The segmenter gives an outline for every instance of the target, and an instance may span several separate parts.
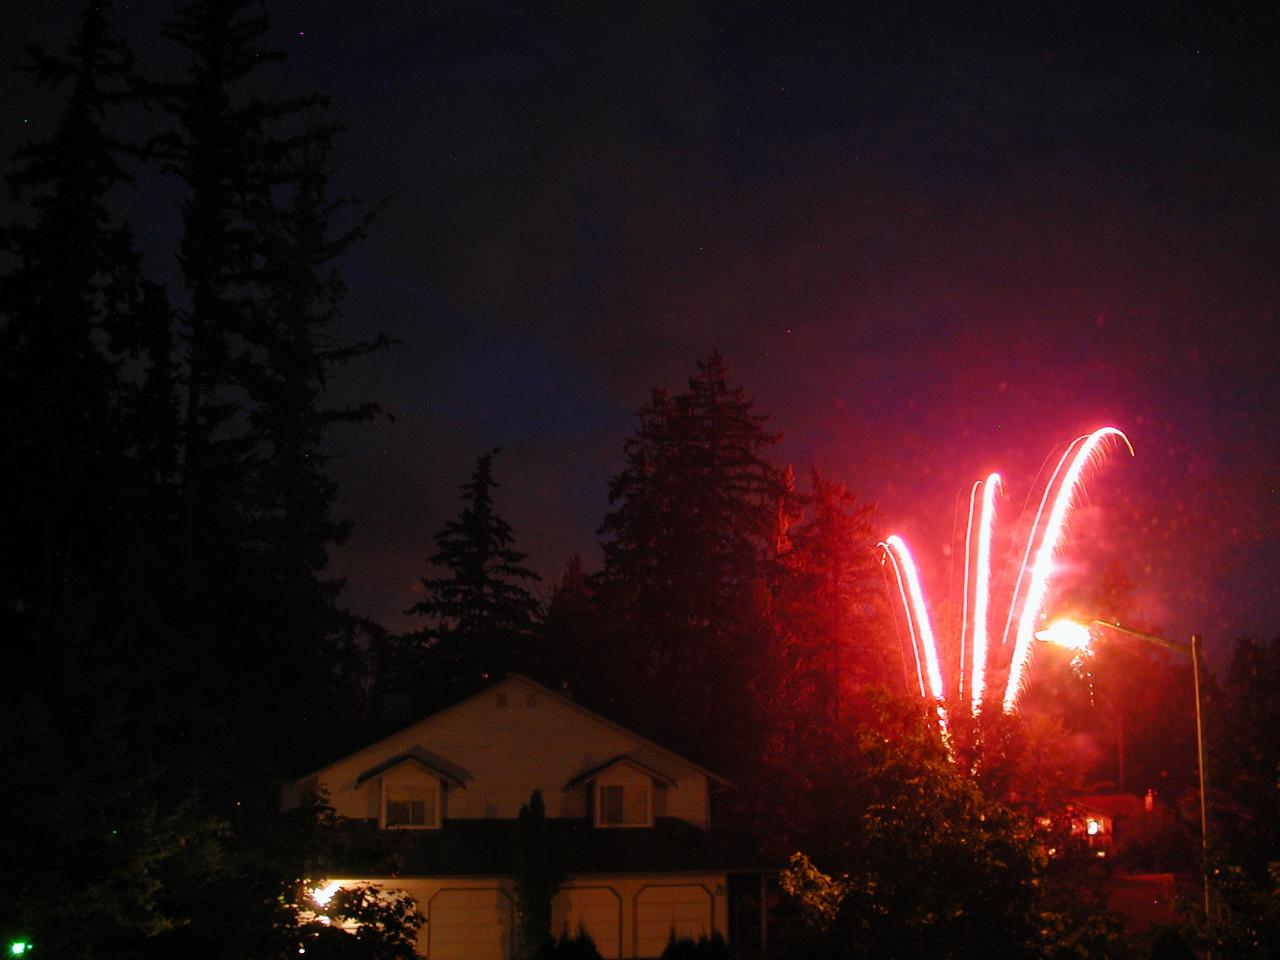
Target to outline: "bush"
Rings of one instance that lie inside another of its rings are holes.
[[[697,941],[687,938],[677,938],[673,929],[661,960],[729,960],[731,954],[728,946],[721,935],[717,932],[708,937],[704,935],[699,937]]]
[[[558,941],[549,937],[536,955],[537,960],[603,960],[591,936],[580,926],[577,933],[571,937],[567,930],[562,933]]]

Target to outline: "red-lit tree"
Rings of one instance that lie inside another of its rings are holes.
[[[639,413],[638,434],[626,443],[624,470],[610,482],[610,510],[603,523],[605,560],[599,595],[612,665],[609,675],[602,678],[612,705],[655,734],[703,758],[733,764],[758,753],[759,709],[754,692],[769,645],[771,628],[769,586],[777,567],[782,537],[794,501],[788,472],[765,459],[779,438],[765,429],[767,418],[754,412],[753,402],[741,387],[730,387],[725,359],[717,352],[699,364],[685,391],[674,396],[657,389]]]

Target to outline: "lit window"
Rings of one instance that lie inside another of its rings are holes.
[[[601,785],[599,789],[599,801],[598,824],[608,826],[649,826],[649,789],[647,784],[628,784],[626,785]]]
[[[387,828],[400,827],[435,827],[437,823],[437,791],[432,785],[386,784],[384,788],[384,824]]]
[[[1096,835],[1100,832],[1101,828],[1099,821],[1095,819],[1088,819],[1086,825],[1087,833],[1090,837]]]

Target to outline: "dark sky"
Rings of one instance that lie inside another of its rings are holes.
[[[1280,112],[1276,23],[1162,4],[1147,18],[1109,8],[1096,16],[1021,11],[989,19],[904,4],[412,3],[274,3],[271,8],[290,61],[272,77],[279,90],[325,90],[348,131],[338,150],[337,188],[386,203],[368,239],[347,261],[350,333],[385,330],[402,344],[352,370],[339,390],[380,400],[396,420],[334,438],[345,513],[357,522],[352,540],[335,556],[352,606],[396,628],[476,453],[498,445],[498,502],[539,572],[553,576],[575,550],[597,563],[595,536],[636,410],[656,384],[677,388],[715,346],[784,438],[778,455],[804,476],[811,464],[842,479],[914,545],[930,594],[946,597],[957,495],[992,468],[1005,474],[1004,533],[1013,530],[1045,458],[1076,435],[1110,422],[1129,432],[1137,457],[1112,456],[1090,481],[1059,580],[1065,590],[1118,559],[1136,583],[1140,622],[1178,637],[1197,630],[1219,654],[1241,633],[1268,638],[1280,632],[1279,390]],[[20,39],[60,45],[75,6],[21,1],[8,7],[4,65],[17,63]],[[49,101],[6,79],[2,148],[48,128]],[[115,18],[146,61],[173,64],[157,40],[163,4],[118,4]],[[141,183],[130,213],[150,236],[173,231],[177,199],[163,184]]]

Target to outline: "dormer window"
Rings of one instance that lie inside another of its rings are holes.
[[[385,828],[435,828],[439,826],[439,783],[383,783],[383,818]]]
[[[393,756],[360,774],[356,781],[357,785],[368,783],[367,789],[375,792],[370,796],[371,806],[376,800],[377,822],[381,829],[439,829],[447,812],[444,808],[447,795],[446,786],[463,790],[471,776],[467,771],[416,744],[408,750]]]
[[[604,827],[646,827],[652,825],[651,788],[650,783],[635,782],[618,784],[598,783],[597,825]]]

